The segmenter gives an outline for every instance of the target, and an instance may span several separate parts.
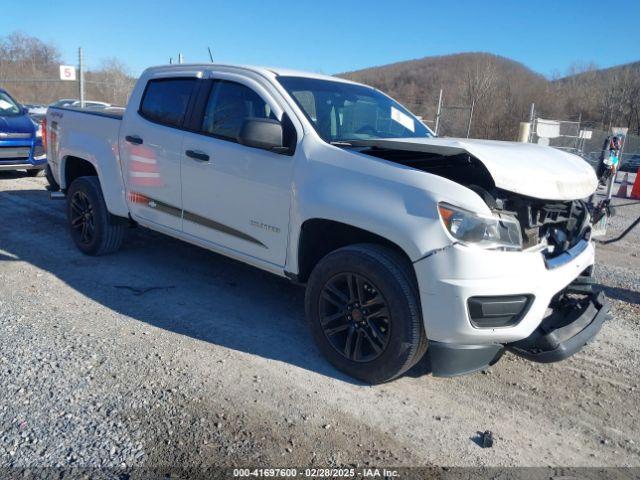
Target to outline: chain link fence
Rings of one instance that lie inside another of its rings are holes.
[[[580,126],[580,122],[572,121],[562,121],[539,118],[535,118],[532,126],[531,133],[530,142],[548,146],[568,151],[572,153],[578,153],[581,141]]]
[[[468,138],[472,113],[471,107],[454,107],[442,106],[438,121],[438,129],[437,134],[440,136],[447,137]]]
[[[48,105],[60,99],[79,99],[79,86],[77,81],[67,81],[55,79],[21,78],[0,78],[0,88],[7,90],[16,100],[23,104]],[[85,100],[104,102],[115,105],[125,105],[136,79],[124,76],[117,76],[109,81],[94,79],[93,74],[88,73],[85,78]]]
[[[409,97],[409,100],[402,103],[415,114],[417,114],[419,119],[440,137],[445,137],[468,138],[472,127],[474,105],[447,105],[443,103],[444,94],[444,90],[441,90],[436,105],[429,105],[434,100],[424,97]]]
[[[600,128],[592,128],[592,125],[583,122],[535,118],[531,130],[529,142],[549,146],[579,155],[593,165],[597,166],[607,141],[612,134],[611,130],[604,130]],[[633,165],[640,165],[640,136],[627,134],[624,139],[620,167],[625,167],[633,169]]]

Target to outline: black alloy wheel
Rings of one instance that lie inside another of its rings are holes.
[[[380,356],[384,351],[389,341],[391,325],[390,313],[385,298],[371,281],[360,274],[345,272],[332,277],[324,286],[320,299],[319,309],[321,326],[326,337],[335,350],[350,360],[358,362],[369,362]]]
[[[308,279],[305,297],[305,308],[312,335],[322,354],[339,370],[359,380],[372,384],[387,382],[401,375],[414,365],[425,354],[427,343],[414,269],[410,261],[402,252],[382,245],[362,243],[342,247],[327,254],[318,262]]]
[[[73,180],[67,191],[67,220],[71,237],[79,250],[88,255],[101,255],[114,252],[120,248],[124,239],[127,220],[110,214],[106,206],[98,178],[94,176],[84,176]]]
[[[90,245],[94,239],[95,233],[95,222],[93,208],[89,199],[85,193],[81,191],[75,191],[71,199],[71,209],[72,213],[71,218],[71,228],[77,232],[79,242],[86,245]]]

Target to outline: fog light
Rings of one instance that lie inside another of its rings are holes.
[[[532,303],[533,295],[511,295],[513,296],[471,297],[467,300],[470,319],[473,326],[480,328],[491,328],[511,326],[515,325],[524,317]]]

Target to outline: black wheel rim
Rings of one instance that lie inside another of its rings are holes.
[[[71,227],[75,232],[80,243],[85,244],[90,244],[94,238],[95,232],[95,226],[93,209],[89,199],[85,193],[79,191],[74,193],[71,199]]]
[[[370,280],[359,274],[346,272],[332,277],[324,286],[321,293],[319,305],[320,325],[327,339],[334,349],[347,359],[357,362],[369,362],[379,357],[385,350],[389,340],[391,324],[390,314],[386,300],[380,291]]]

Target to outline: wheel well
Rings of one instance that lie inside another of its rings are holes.
[[[317,263],[327,254],[339,248],[349,245],[361,243],[372,243],[386,246],[397,251],[410,262],[409,258],[401,247],[385,238],[371,232],[349,225],[334,221],[323,219],[312,219],[307,221],[302,225],[298,248],[298,273],[296,280],[300,282],[306,282]]]
[[[97,172],[91,163],[81,158],[71,156],[66,158],[65,165],[65,187],[68,189],[72,182],[76,179],[83,176],[97,176]]]

